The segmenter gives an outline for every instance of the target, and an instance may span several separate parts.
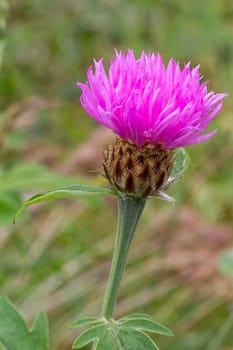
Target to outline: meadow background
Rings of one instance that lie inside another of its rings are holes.
[[[142,50],[160,52],[166,63],[171,56],[183,63],[191,61],[193,66],[200,64],[204,79],[209,81],[209,89],[228,93],[222,112],[212,123],[211,128],[219,128],[214,138],[205,143],[187,148],[190,164],[181,181],[168,190],[178,201],[173,205],[153,198],[148,201],[130,253],[127,269],[124,275],[115,317],[131,312],[147,312],[172,329],[176,336],[172,338],[155,337],[162,350],[233,350],[233,279],[221,272],[217,265],[219,255],[233,245],[233,145],[232,101],[233,81],[233,2],[229,0],[51,0],[9,0],[7,12],[4,0],[0,2],[0,53],[5,43],[0,82],[0,294],[8,296],[19,308],[29,323],[42,308],[49,316],[52,350],[68,350],[78,331],[67,329],[66,324],[80,317],[98,314],[109,269],[116,224],[116,202],[112,197],[81,200],[58,200],[31,207],[12,225],[12,218],[22,201],[38,191],[62,185],[80,183],[105,184],[105,180],[95,170],[101,168],[101,148],[112,139],[111,133],[98,125],[81,109],[79,101],[80,91],[74,83],[86,80],[86,71],[94,58],[105,57],[106,66],[115,49],[124,50],[131,47],[138,56]],[[7,18],[7,27],[4,31],[4,18]]]

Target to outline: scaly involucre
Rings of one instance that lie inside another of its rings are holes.
[[[89,67],[87,74],[88,80],[86,84],[76,83],[82,89],[81,103],[86,112],[99,122],[112,130],[123,139],[133,143],[140,147],[146,142],[152,144],[161,143],[163,148],[177,148],[205,141],[214,135],[217,130],[204,134],[209,122],[218,114],[222,106],[222,100],[226,95],[207,91],[207,82],[201,82],[199,66],[191,68],[189,62],[181,69],[179,63],[171,58],[166,68],[160,54],[149,53],[148,55],[142,52],[140,58],[136,59],[133,51],[129,50],[125,53],[115,51],[115,56],[110,63],[108,75],[104,69],[103,60],[93,62],[95,69]]]

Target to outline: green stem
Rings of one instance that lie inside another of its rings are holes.
[[[101,315],[107,319],[111,319],[113,314],[114,308],[116,301],[119,287],[123,272],[126,264],[128,251],[141,214],[145,205],[145,199],[141,198],[127,197],[123,197],[119,196],[118,203],[118,219],[117,232],[113,256],[111,269],[105,293],[102,306]]]

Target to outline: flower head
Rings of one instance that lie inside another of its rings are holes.
[[[170,149],[186,146],[204,141],[213,136],[217,130],[204,134],[209,122],[218,114],[222,106],[222,100],[226,95],[207,91],[207,82],[201,82],[201,77],[198,66],[191,69],[189,62],[181,69],[179,63],[171,58],[166,68],[160,54],[149,53],[148,55],[142,52],[140,58],[136,59],[132,50],[129,50],[125,53],[115,51],[115,56],[110,63],[108,75],[104,68],[103,59],[94,62],[95,72],[91,66],[87,73],[88,80],[86,84],[76,83],[82,89],[81,103],[86,112],[99,122],[112,130],[123,139],[141,147],[146,141],[153,145],[159,143],[163,148]]]
[[[103,59],[94,62],[95,71],[91,66],[87,71],[88,80],[86,84],[77,83],[82,90],[81,103],[88,114],[105,126],[113,130],[118,136],[113,145],[108,145],[104,153],[104,159],[103,166],[105,175],[113,188],[130,196],[143,197],[154,195],[167,199],[172,199],[162,192],[171,183],[177,178],[170,176],[175,157],[175,149],[204,141],[215,134],[216,130],[209,133],[205,133],[209,123],[222,108],[222,100],[226,95],[207,91],[207,82],[201,82],[201,76],[199,72],[199,66],[191,68],[189,62],[181,69],[179,63],[171,58],[166,68],[160,54],[151,53],[147,55],[143,52],[138,60],[131,49],[125,53],[115,51],[115,56],[110,63],[108,75],[104,68]]]

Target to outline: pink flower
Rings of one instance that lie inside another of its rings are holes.
[[[199,66],[191,68],[189,62],[181,69],[179,63],[171,58],[166,68],[160,54],[149,53],[148,55],[142,52],[140,58],[136,60],[133,50],[129,50],[125,53],[115,51],[115,56],[110,63],[108,75],[104,68],[103,59],[94,62],[94,73],[91,65],[87,72],[88,80],[86,84],[76,83],[82,89],[81,103],[86,112],[99,122],[112,130],[123,139],[141,146],[147,141],[152,144],[161,143],[163,148],[176,148],[186,146],[207,140],[215,134],[216,130],[209,133],[204,133],[210,121],[218,114],[222,107],[222,100],[226,95],[207,91],[207,82],[201,82],[202,77],[199,72]]]

